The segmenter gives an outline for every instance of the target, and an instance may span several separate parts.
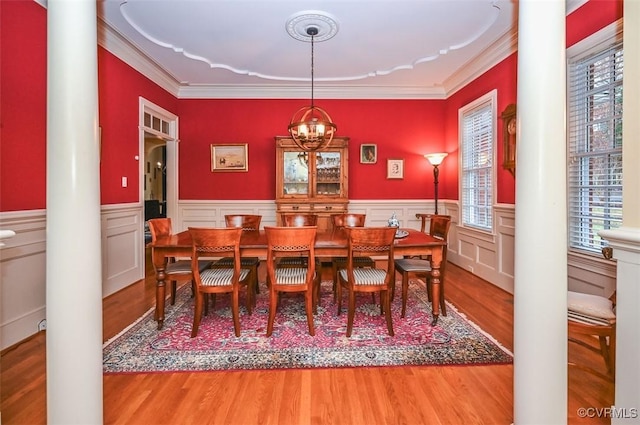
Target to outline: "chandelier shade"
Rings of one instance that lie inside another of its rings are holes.
[[[323,109],[314,105],[314,37],[318,35],[319,27],[311,25],[306,28],[306,32],[311,41],[311,104],[301,108],[295,112],[288,127],[289,133],[297,146],[304,151],[314,151],[321,150],[327,147],[331,142],[338,127],[332,121],[328,113]]]

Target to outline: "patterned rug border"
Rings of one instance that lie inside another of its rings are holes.
[[[153,354],[153,361],[163,366],[157,369],[144,365],[137,369],[132,370],[113,368],[105,356],[103,365],[105,374],[176,373],[246,371],[250,370],[265,371],[300,369],[339,369],[361,367],[446,366],[497,365],[513,364],[513,353],[459,310],[451,303],[447,302],[448,313],[457,315],[465,323],[485,338],[505,355],[490,353],[486,361],[474,360],[468,363],[455,363],[461,359],[449,359],[447,350],[425,350],[424,347],[430,342],[422,343],[420,334],[415,337],[412,345],[400,349],[393,346],[333,347],[328,351],[323,351],[318,355],[309,352],[309,347],[286,349],[284,355],[282,348],[256,350],[249,355],[245,354],[247,349],[238,348],[234,350],[206,350],[181,352],[174,349],[165,354],[158,350]],[[131,338],[133,334],[126,337],[135,327],[151,318],[156,307],[152,307],[132,323],[103,344],[103,353],[120,338]],[[447,319],[442,317],[437,328]],[[235,364],[230,359],[241,359]],[[179,311],[178,299],[175,311]],[[346,324],[346,313],[342,317]],[[184,294],[186,287],[181,287]],[[167,364],[172,365],[166,370]],[[213,364],[213,368],[208,367]]]

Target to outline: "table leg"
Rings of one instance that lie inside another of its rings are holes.
[[[431,274],[432,296],[432,310],[433,320],[430,326],[435,326],[438,320],[440,307],[441,287],[441,274],[440,269],[443,253],[443,249],[441,246],[440,249],[434,249],[431,256]]]
[[[166,287],[166,275],[165,271],[167,262],[164,251],[154,247],[152,250],[152,258],[156,274],[156,306],[154,314],[154,318],[158,323],[158,330],[162,329],[164,318]]]
[[[156,321],[158,322],[157,328],[159,331],[163,327],[165,304],[166,289],[165,280],[166,274],[165,276],[164,267],[160,269],[157,269],[156,274],[157,279],[156,286],[156,307],[154,316]]]

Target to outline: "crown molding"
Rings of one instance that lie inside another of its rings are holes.
[[[446,97],[449,97],[476,79],[512,54],[517,52],[518,38],[517,29],[505,34],[478,55],[472,60],[468,62],[445,81],[444,86],[446,89]]]
[[[283,85],[263,85],[247,86],[208,85],[204,86],[182,86],[179,91],[178,98],[195,99],[310,99],[309,87],[298,87]],[[314,99],[445,99],[446,95],[443,88],[429,88],[408,86],[402,88],[386,86],[324,86],[314,88]]]
[[[102,20],[98,18],[98,44],[149,79],[170,93],[177,97],[179,92],[180,85],[177,80],[169,73],[152,60],[133,44],[121,36]]]
[[[576,10],[588,2],[588,0],[566,0],[566,15],[568,15]]]

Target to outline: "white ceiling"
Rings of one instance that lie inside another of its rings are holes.
[[[135,46],[137,54],[160,70],[164,84],[172,84],[179,97],[200,97],[309,98],[311,93],[311,43],[294,39],[287,31],[288,21],[298,13],[311,11],[322,18],[318,22],[322,34],[332,28],[338,31],[331,39],[314,42],[314,94],[316,98],[444,98],[514,51],[516,42],[517,4],[514,0],[170,0],[98,0],[98,13],[109,35],[103,43],[109,48],[109,41],[118,38],[121,45]],[[333,19],[336,25],[323,20],[325,15]],[[311,21],[302,21],[295,30]]]

